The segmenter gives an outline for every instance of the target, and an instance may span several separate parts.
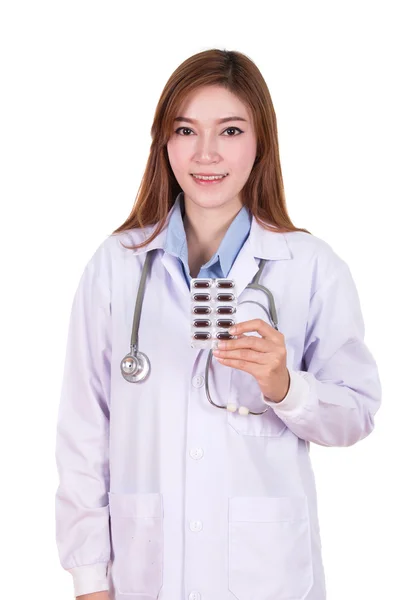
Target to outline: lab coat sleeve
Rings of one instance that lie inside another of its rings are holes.
[[[264,402],[270,406],[291,431],[304,440],[325,446],[350,446],[369,435],[374,427],[374,417],[381,404],[381,385],[375,360],[364,342],[365,329],[357,290],[349,268],[345,261],[341,261],[336,271],[313,295],[310,301],[309,316],[303,353],[303,370],[288,369],[290,378],[289,391],[279,404],[263,396]]]
[[[61,566],[73,575],[74,596],[108,590],[107,569],[110,556],[110,541],[108,495],[109,483],[108,445],[110,392],[111,338],[110,332],[111,310],[109,293],[101,279],[98,254],[87,265],[82,276],[72,304],[57,425],[56,450],[55,454],[59,477],[59,484],[55,499],[56,539]]]

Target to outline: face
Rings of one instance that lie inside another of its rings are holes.
[[[167,145],[167,150],[171,167],[178,182],[183,191],[186,202],[193,202],[200,206],[209,208],[220,207],[226,204],[238,206],[242,205],[240,193],[250,175],[256,156],[256,138],[250,113],[243,103],[232,93],[219,86],[209,86],[199,89],[191,95],[180,109],[174,124],[172,134]],[[203,184],[197,182],[192,174],[228,174],[218,182]],[[235,117],[222,123],[220,121],[231,117]]]

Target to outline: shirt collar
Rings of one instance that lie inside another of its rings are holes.
[[[222,240],[218,249],[207,263],[203,265],[203,268],[209,268],[218,262],[224,277],[228,274],[239,250],[242,244],[249,234],[251,223],[251,213],[244,205],[233,220],[226,232]],[[169,253],[180,258],[187,269],[188,267],[188,255],[186,235],[183,224],[184,206],[184,193],[180,192],[175,201],[171,214],[164,244],[164,250]]]

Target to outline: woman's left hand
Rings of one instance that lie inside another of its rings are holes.
[[[213,350],[213,355],[221,364],[245,371],[255,377],[264,396],[269,400],[276,402],[282,401],[288,393],[290,382],[290,378],[286,363],[287,353],[283,334],[261,319],[254,319],[237,324],[228,330],[233,335],[238,335],[238,339],[219,341],[217,350]],[[242,335],[246,332],[253,332],[257,332],[261,337]]]

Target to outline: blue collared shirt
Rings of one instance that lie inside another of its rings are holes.
[[[199,278],[216,278],[227,277],[236,258],[239,252],[246,240],[250,232],[252,215],[247,207],[243,206],[230,225],[224,236],[218,249],[207,263],[202,266],[198,275]],[[191,278],[188,260],[188,251],[186,235],[184,228],[182,215],[184,212],[184,197],[183,192],[180,192],[176,199],[168,226],[164,250],[168,253],[176,257],[181,261],[183,273],[190,289]]]

